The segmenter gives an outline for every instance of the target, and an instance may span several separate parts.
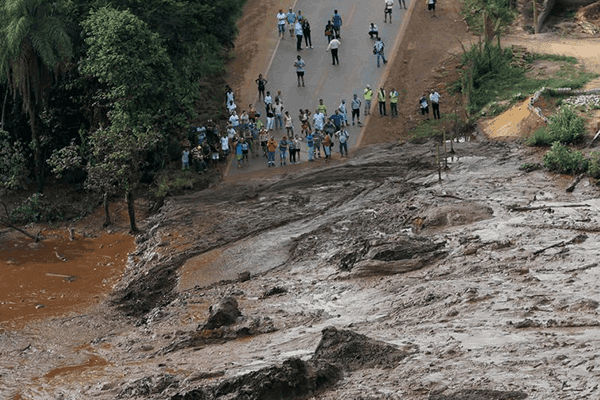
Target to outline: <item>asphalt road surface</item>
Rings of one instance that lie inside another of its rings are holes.
[[[282,93],[284,110],[289,111],[294,121],[294,134],[300,134],[299,109],[309,109],[313,114],[317,107],[319,99],[323,99],[329,115],[333,114],[343,98],[346,102],[349,122],[351,123],[351,101],[355,92],[361,101],[361,121],[365,123],[363,91],[366,85],[370,84],[374,91],[373,104],[371,110],[373,117],[379,118],[376,100],[376,93],[383,80],[385,71],[391,63],[383,64],[378,69],[376,57],[373,53],[374,39],[369,38],[368,31],[371,21],[377,25],[386,50],[385,55],[387,60],[391,56],[407,11],[399,6],[395,0],[392,15],[393,23],[384,23],[384,0],[337,0],[321,2],[306,0],[298,0],[292,10],[297,13],[299,9],[311,25],[313,49],[307,48],[303,39],[301,52],[296,50],[296,36],[291,37],[287,24],[285,39],[280,40],[275,51],[268,71],[265,77],[268,81],[266,88],[274,98],[279,89]],[[341,15],[343,21],[340,34],[339,65],[332,65],[332,56],[326,50],[328,43],[324,33],[326,23],[333,15],[336,8]],[[268,168],[266,158],[259,156],[251,159],[249,164],[239,170],[234,159],[228,172],[229,176]],[[305,72],[305,87],[298,87],[296,72],[294,65],[298,54],[306,63]],[[350,135],[349,144],[350,149],[356,146],[362,128],[357,125],[347,128]],[[264,103],[256,98],[255,107],[261,114],[261,119],[266,123]],[[285,128],[270,132],[278,142],[285,133]],[[301,163],[307,162],[307,149],[304,141],[301,150]],[[334,158],[339,158],[337,141],[332,153]],[[279,155],[277,150],[275,161],[279,169]],[[410,0],[405,0],[408,8]],[[294,168],[289,165],[281,168]],[[276,19],[274,15],[266,17]],[[390,88],[386,88],[386,95]]]

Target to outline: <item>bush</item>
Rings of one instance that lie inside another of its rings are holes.
[[[588,170],[588,174],[593,178],[595,179],[599,179],[600,177],[600,152],[591,152],[590,155]]]
[[[562,107],[558,112],[550,117],[548,125],[535,131],[528,141],[528,145],[550,145],[555,142],[559,142],[565,144],[575,143],[579,141],[583,138],[585,131],[585,127],[583,119],[577,115],[571,107]]]
[[[11,222],[15,224],[24,224],[42,222],[50,222],[62,219],[62,213],[54,207],[54,206],[44,199],[42,194],[37,193],[26,199],[23,203],[9,213]]]
[[[584,157],[581,151],[573,151],[558,141],[553,143],[551,150],[543,157],[543,166],[549,170],[561,173],[578,173],[587,172],[590,161]]]

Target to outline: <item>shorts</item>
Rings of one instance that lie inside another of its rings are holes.
[[[392,14],[392,8],[386,8],[385,11],[386,14]]]
[[[428,10],[435,10],[435,3],[431,4],[433,3],[428,3]]]
[[[296,72],[298,77],[303,77],[304,75],[304,71],[298,71]]]

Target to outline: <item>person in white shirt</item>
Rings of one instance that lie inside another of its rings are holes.
[[[371,39],[375,38],[376,39],[380,38],[379,37],[378,32],[378,26],[371,22],[368,33]]]
[[[282,39],[284,39],[285,35],[286,15],[283,11],[284,10],[280,9],[278,15],[277,13],[278,25],[278,36]]]
[[[323,130],[325,117],[323,113],[318,110],[317,109],[313,115],[313,124],[316,130]]]
[[[428,0],[427,4],[428,6],[428,10],[431,11],[432,11],[432,18],[436,16],[435,13],[435,6],[436,0]]]
[[[429,97],[430,103],[431,101],[433,115],[434,119],[441,119],[440,114],[439,108],[439,104],[440,96],[438,92],[431,89]]]
[[[239,117],[235,111],[234,110],[229,118],[229,121],[231,125],[234,129],[238,129],[239,123]]]
[[[295,24],[295,32],[297,40],[297,51],[298,51],[302,50],[302,45],[301,47],[303,35],[303,29],[302,25],[300,21],[297,21]]]
[[[384,12],[384,23],[388,21],[387,20],[388,14],[390,21],[388,22],[392,23],[392,14],[393,4],[393,0],[384,0],[385,7]]]
[[[338,49],[341,44],[340,40],[336,38],[335,38],[330,41],[326,50],[327,51],[331,50],[332,60],[332,65],[336,65],[336,60],[339,66]]]

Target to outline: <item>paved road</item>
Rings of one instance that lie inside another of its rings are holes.
[[[377,69],[376,57],[372,53],[374,42],[367,34],[370,23],[375,23],[379,28],[379,33],[386,46],[386,58],[390,57],[407,10],[400,9],[396,0],[394,6],[392,23],[383,23],[384,0],[338,0],[319,2],[308,0],[298,0],[294,8],[295,13],[300,9],[311,25],[313,49],[305,49],[299,52],[296,49],[296,37],[290,37],[288,26],[285,39],[280,41],[274,54],[268,73],[263,74],[268,81],[267,89],[274,98],[277,90],[281,90],[285,109],[289,111],[294,120],[295,133],[299,133],[298,110],[307,108],[314,113],[319,99],[323,99],[329,114],[333,113],[343,98],[346,102],[349,119],[351,123],[350,103],[355,92],[363,103],[361,114],[361,122],[365,120],[362,93],[365,86],[369,83],[376,93],[385,71],[391,63],[383,64]],[[333,14],[336,8],[344,19],[341,31],[341,46],[339,52],[340,65],[333,65],[330,53],[325,51],[328,43],[324,33],[324,27]],[[238,170],[234,162],[229,171],[230,176],[246,172],[267,168],[266,158],[257,158],[250,161],[250,165]],[[298,87],[294,64],[299,53],[306,63],[305,87]],[[350,126],[348,130],[350,134],[349,148],[355,147],[362,129],[357,126]],[[273,131],[275,139],[280,140],[286,130]],[[307,152],[304,145],[301,151],[301,162],[307,161]],[[257,102],[257,109],[264,115],[265,110],[263,102]],[[377,107],[372,107],[373,116],[378,117]],[[336,144],[334,158],[339,157]],[[279,166],[279,158],[277,153],[275,163]],[[268,18],[277,18],[273,15]]]

